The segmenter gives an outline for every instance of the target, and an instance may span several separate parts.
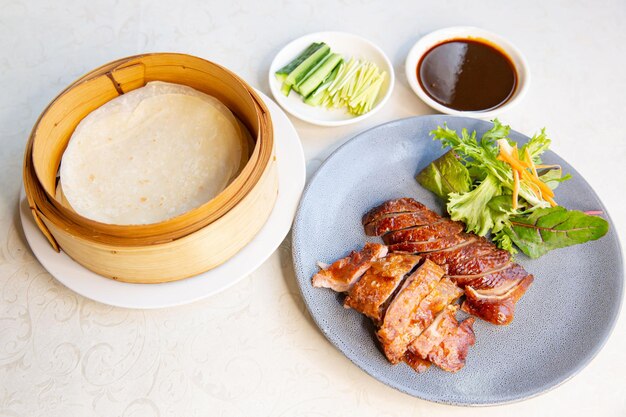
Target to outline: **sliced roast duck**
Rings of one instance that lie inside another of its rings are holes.
[[[498,248],[489,240],[471,233],[465,233],[463,224],[440,216],[422,204],[410,198],[402,198],[386,202],[368,212],[363,218],[363,223],[367,236],[381,236],[384,242],[389,245],[389,251],[393,253],[406,253],[418,255],[437,264],[444,270],[444,274],[457,285],[465,290],[466,298],[461,309],[493,324],[504,325],[511,323],[514,316],[515,304],[533,282],[533,276],[529,274],[518,264],[512,261],[509,252]]]
[[[438,215],[424,205],[410,198],[402,198],[385,202],[366,213],[362,220],[366,235],[381,236],[385,245],[369,242],[359,251],[355,251],[329,265],[323,265],[312,281],[315,287],[324,287],[347,294],[343,304],[371,318],[376,326],[376,335],[384,354],[391,363],[405,362],[419,373],[433,364],[448,372],[456,372],[464,366],[469,349],[475,342],[473,316],[459,323],[456,318],[457,300],[465,295],[461,310],[496,325],[507,325],[513,320],[516,303],[532,283],[533,277],[518,264],[512,261],[509,253],[498,248],[487,239],[464,231],[464,224]]]

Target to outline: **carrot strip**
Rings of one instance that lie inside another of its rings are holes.
[[[500,153],[497,159],[501,160],[508,163],[514,170],[523,171],[525,167],[506,153],[500,152]]]
[[[538,176],[536,168],[532,160],[532,158],[528,150],[528,148],[525,148],[525,156],[535,177],[539,178],[538,177]]]
[[[520,183],[519,179],[519,175],[518,171],[514,170],[513,171],[514,185],[513,189],[512,198],[512,205],[513,209],[517,209],[518,207],[518,199]]]
[[[508,154],[504,153],[501,148],[500,155],[496,158],[508,163],[515,170],[519,171],[522,175],[522,179],[525,179],[534,183],[539,187],[543,194],[548,196],[553,197],[554,195],[553,191],[544,183],[536,177],[530,175],[524,168],[525,167]]]

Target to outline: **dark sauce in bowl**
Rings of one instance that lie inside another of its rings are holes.
[[[487,111],[503,105],[514,93],[517,85],[517,72],[510,58],[497,48],[484,41],[469,39],[453,39],[434,46],[423,55],[417,66],[417,77],[421,87],[430,98],[447,107],[461,111]]]

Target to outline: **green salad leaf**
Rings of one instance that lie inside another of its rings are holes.
[[[497,179],[493,175],[488,175],[478,186],[471,191],[463,193],[451,193],[448,197],[447,210],[453,220],[464,221],[468,232],[473,232],[481,236],[486,235],[495,225],[494,212],[493,214],[488,205],[491,200],[502,193],[502,188]]]
[[[444,127],[438,126],[435,130],[431,132],[435,139],[440,140],[444,147],[450,147],[458,154],[469,170],[476,169],[491,174],[501,182],[505,183],[512,182],[512,176],[504,162],[497,160],[497,153],[498,149],[493,144],[496,139],[505,138],[509,131],[508,126],[502,126],[499,121],[495,120],[494,127],[483,135],[483,140],[479,143],[476,138],[476,131],[469,134],[467,130],[462,128],[461,137],[454,130],[450,129],[444,124]]]
[[[563,176],[561,166],[549,169],[539,172],[539,178],[547,185],[552,189],[556,189],[561,182],[568,180],[572,178],[570,174]]]
[[[511,216],[502,231],[505,235],[530,258],[537,258],[551,250],[599,239],[607,233],[609,225],[606,220],[598,216],[588,215],[580,211],[569,210],[559,206],[555,207],[538,209],[528,216]]]
[[[520,148],[520,152],[523,156],[527,149],[535,164],[542,164],[541,154],[547,150],[551,144],[551,140],[546,136],[545,128],[542,129],[540,134],[534,136],[525,144]]]
[[[418,174],[416,178],[421,185],[446,201],[449,193],[464,193],[470,191],[472,184],[468,170],[459,159],[454,151],[449,151],[434,161]]]

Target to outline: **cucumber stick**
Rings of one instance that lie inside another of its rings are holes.
[[[281,87],[281,91],[283,95],[288,96],[292,88],[292,86],[288,85],[285,83],[283,83]]]
[[[277,78],[282,82],[292,71],[309,57],[316,51],[323,46],[323,43],[313,43],[307,48],[297,57],[289,63],[280,69],[275,73]]]
[[[286,78],[288,74],[280,73],[276,72],[275,75],[276,79],[280,82],[283,83]]]
[[[331,53],[315,71],[314,71],[298,85],[298,89],[303,98],[308,96],[321,85],[328,76],[343,60],[340,54]]]
[[[295,86],[307,76],[313,68],[323,60],[330,52],[330,48],[325,44],[324,44],[307,58],[292,71],[291,71],[287,77],[284,81],[284,83],[291,86]]]
[[[327,93],[328,88],[332,83],[340,70],[342,63],[341,61],[332,71],[326,78],[318,88],[305,98],[304,102],[312,106],[319,106],[327,96],[328,92]]]

